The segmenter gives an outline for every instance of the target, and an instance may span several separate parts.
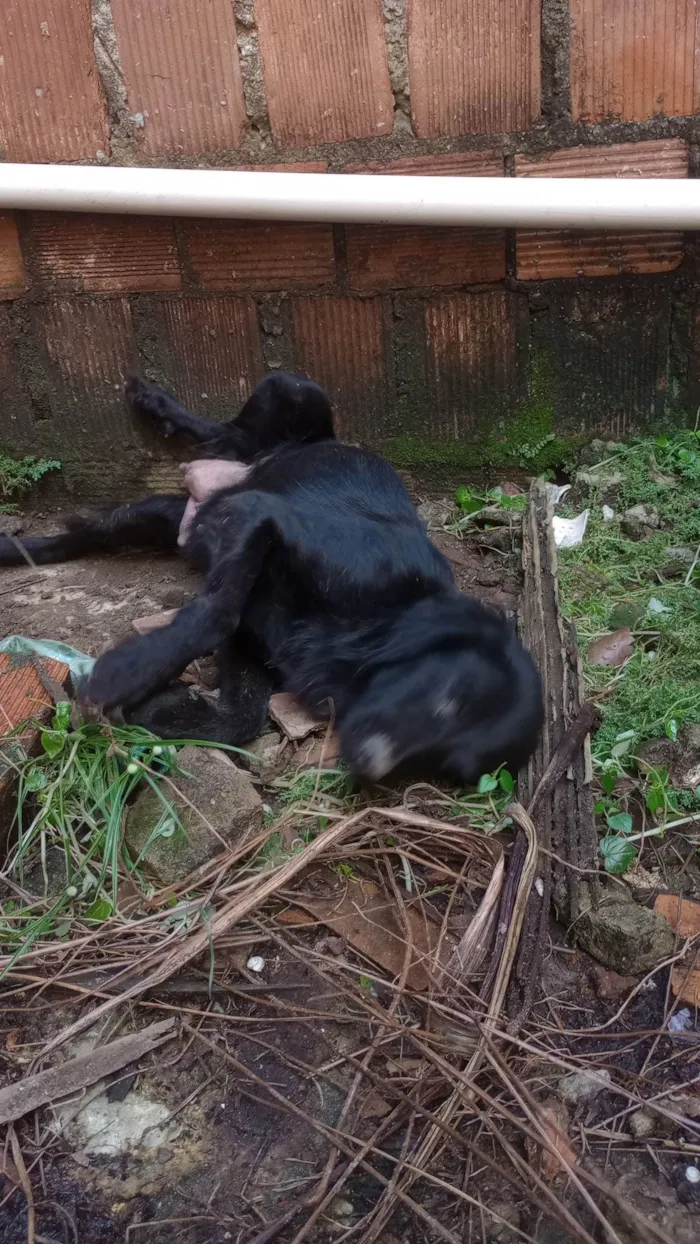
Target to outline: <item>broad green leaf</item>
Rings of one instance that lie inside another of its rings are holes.
[[[71,722],[71,706],[69,702],[62,701],[57,704],[52,724],[55,730],[66,731],[69,729]]]
[[[611,769],[603,773],[601,777],[601,785],[606,795],[611,795],[615,788],[617,780],[617,776]]]
[[[604,860],[604,865],[607,872],[613,874],[623,874],[631,865],[637,857],[637,851],[636,846],[619,835],[608,835],[600,840],[599,847]]]
[[[41,738],[42,747],[49,757],[53,758],[60,754],[63,749],[66,738],[65,731],[51,730],[42,731]]]
[[[90,907],[86,913],[86,918],[101,922],[107,920],[112,914],[113,909],[111,903],[105,899],[97,899]]]
[[[633,827],[633,820],[631,814],[623,813],[610,814],[606,817],[609,828],[620,833],[626,834],[631,832]]]
[[[490,774],[485,774],[481,776],[477,785],[477,792],[480,794],[490,793],[496,789],[498,785],[498,779]]]

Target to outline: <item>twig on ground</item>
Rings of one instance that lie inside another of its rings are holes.
[[[76,1091],[82,1089],[140,1059],[143,1055],[165,1043],[175,1035],[175,1020],[166,1019],[59,1065],[27,1077],[0,1090],[0,1124],[11,1122],[48,1103],[63,1098]]]

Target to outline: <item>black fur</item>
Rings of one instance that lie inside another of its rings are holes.
[[[397,472],[378,456],[335,441],[329,399],[315,384],[278,372],[262,381],[236,420],[223,426],[196,418],[158,387],[140,380],[129,381],[128,392],[136,408],[160,420],[165,431],[184,431],[200,442],[203,456],[239,458],[252,466],[244,483],[218,493],[198,510],[184,554],[207,575],[202,592],[162,631],[128,640],[99,659],[84,691],[88,699],[109,709],[122,706],[127,716],[168,737],[200,737],[241,745],[260,729],[271,688],[293,691],[319,719],[334,715],[345,760],[361,776],[378,779],[390,773],[470,781],[504,761],[516,767],[533,751],[543,714],[539,677],[509,621],[456,590],[449,563],[430,542]],[[95,550],[139,546],[174,548],[185,501],[175,497],[155,497],[74,520],[65,536],[24,541],[35,561],[53,561]],[[171,683],[193,659],[213,650],[219,653],[221,690],[214,702]],[[10,540],[0,540],[0,564],[15,564],[22,558]]]

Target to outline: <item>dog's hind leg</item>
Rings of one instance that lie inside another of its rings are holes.
[[[219,688],[214,693],[180,683],[175,683],[127,711],[125,715],[128,721],[142,726],[163,739],[186,740],[191,739],[241,746],[255,738],[264,727],[272,686],[272,679],[262,663],[240,641],[232,645],[226,644],[218,654]]]
[[[186,498],[166,495],[162,495],[109,507],[103,507],[66,519],[66,532],[54,536],[17,539],[0,535],[0,566],[22,565],[29,559],[38,564],[50,564],[78,558],[97,552],[117,552],[126,549],[153,549],[161,551],[177,550],[178,531],[185,512]]]

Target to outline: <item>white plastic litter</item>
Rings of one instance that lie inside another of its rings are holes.
[[[647,609],[648,613],[659,615],[666,614],[672,612],[671,608],[664,605],[661,601],[656,598],[651,598],[648,603]]]
[[[0,653],[15,654],[19,656],[29,657],[34,656],[57,660],[68,666],[74,678],[80,679],[89,675],[95,663],[95,660],[65,644],[57,641],[36,640],[17,635],[10,635],[0,642]]]
[[[264,970],[265,964],[265,959],[261,956],[251,956],[248,960],[246,965],[249,970],[256,973],[260,973]]]
[[[583,542],[590,511],[587,509],[574,518],[570,519],[554,516],[553,525],[555,544],[557,548],[575,548]]]
[[[559,486],[551,483],[547,483],[546,488],[548,494],[551,498],[553,505],[556,506],[571,488],[570,484]]]
[[[692,1025],[691,1015],[688,1007],[676,1012],[669,1017],[667,1024],[667,1028],[669,1032],[680,1032],[688,1030]]]
[[[615,512],[613,508],[608,505],[603,505],[602,510],[602,517],[605,522],[612,522],[615,516]]]

